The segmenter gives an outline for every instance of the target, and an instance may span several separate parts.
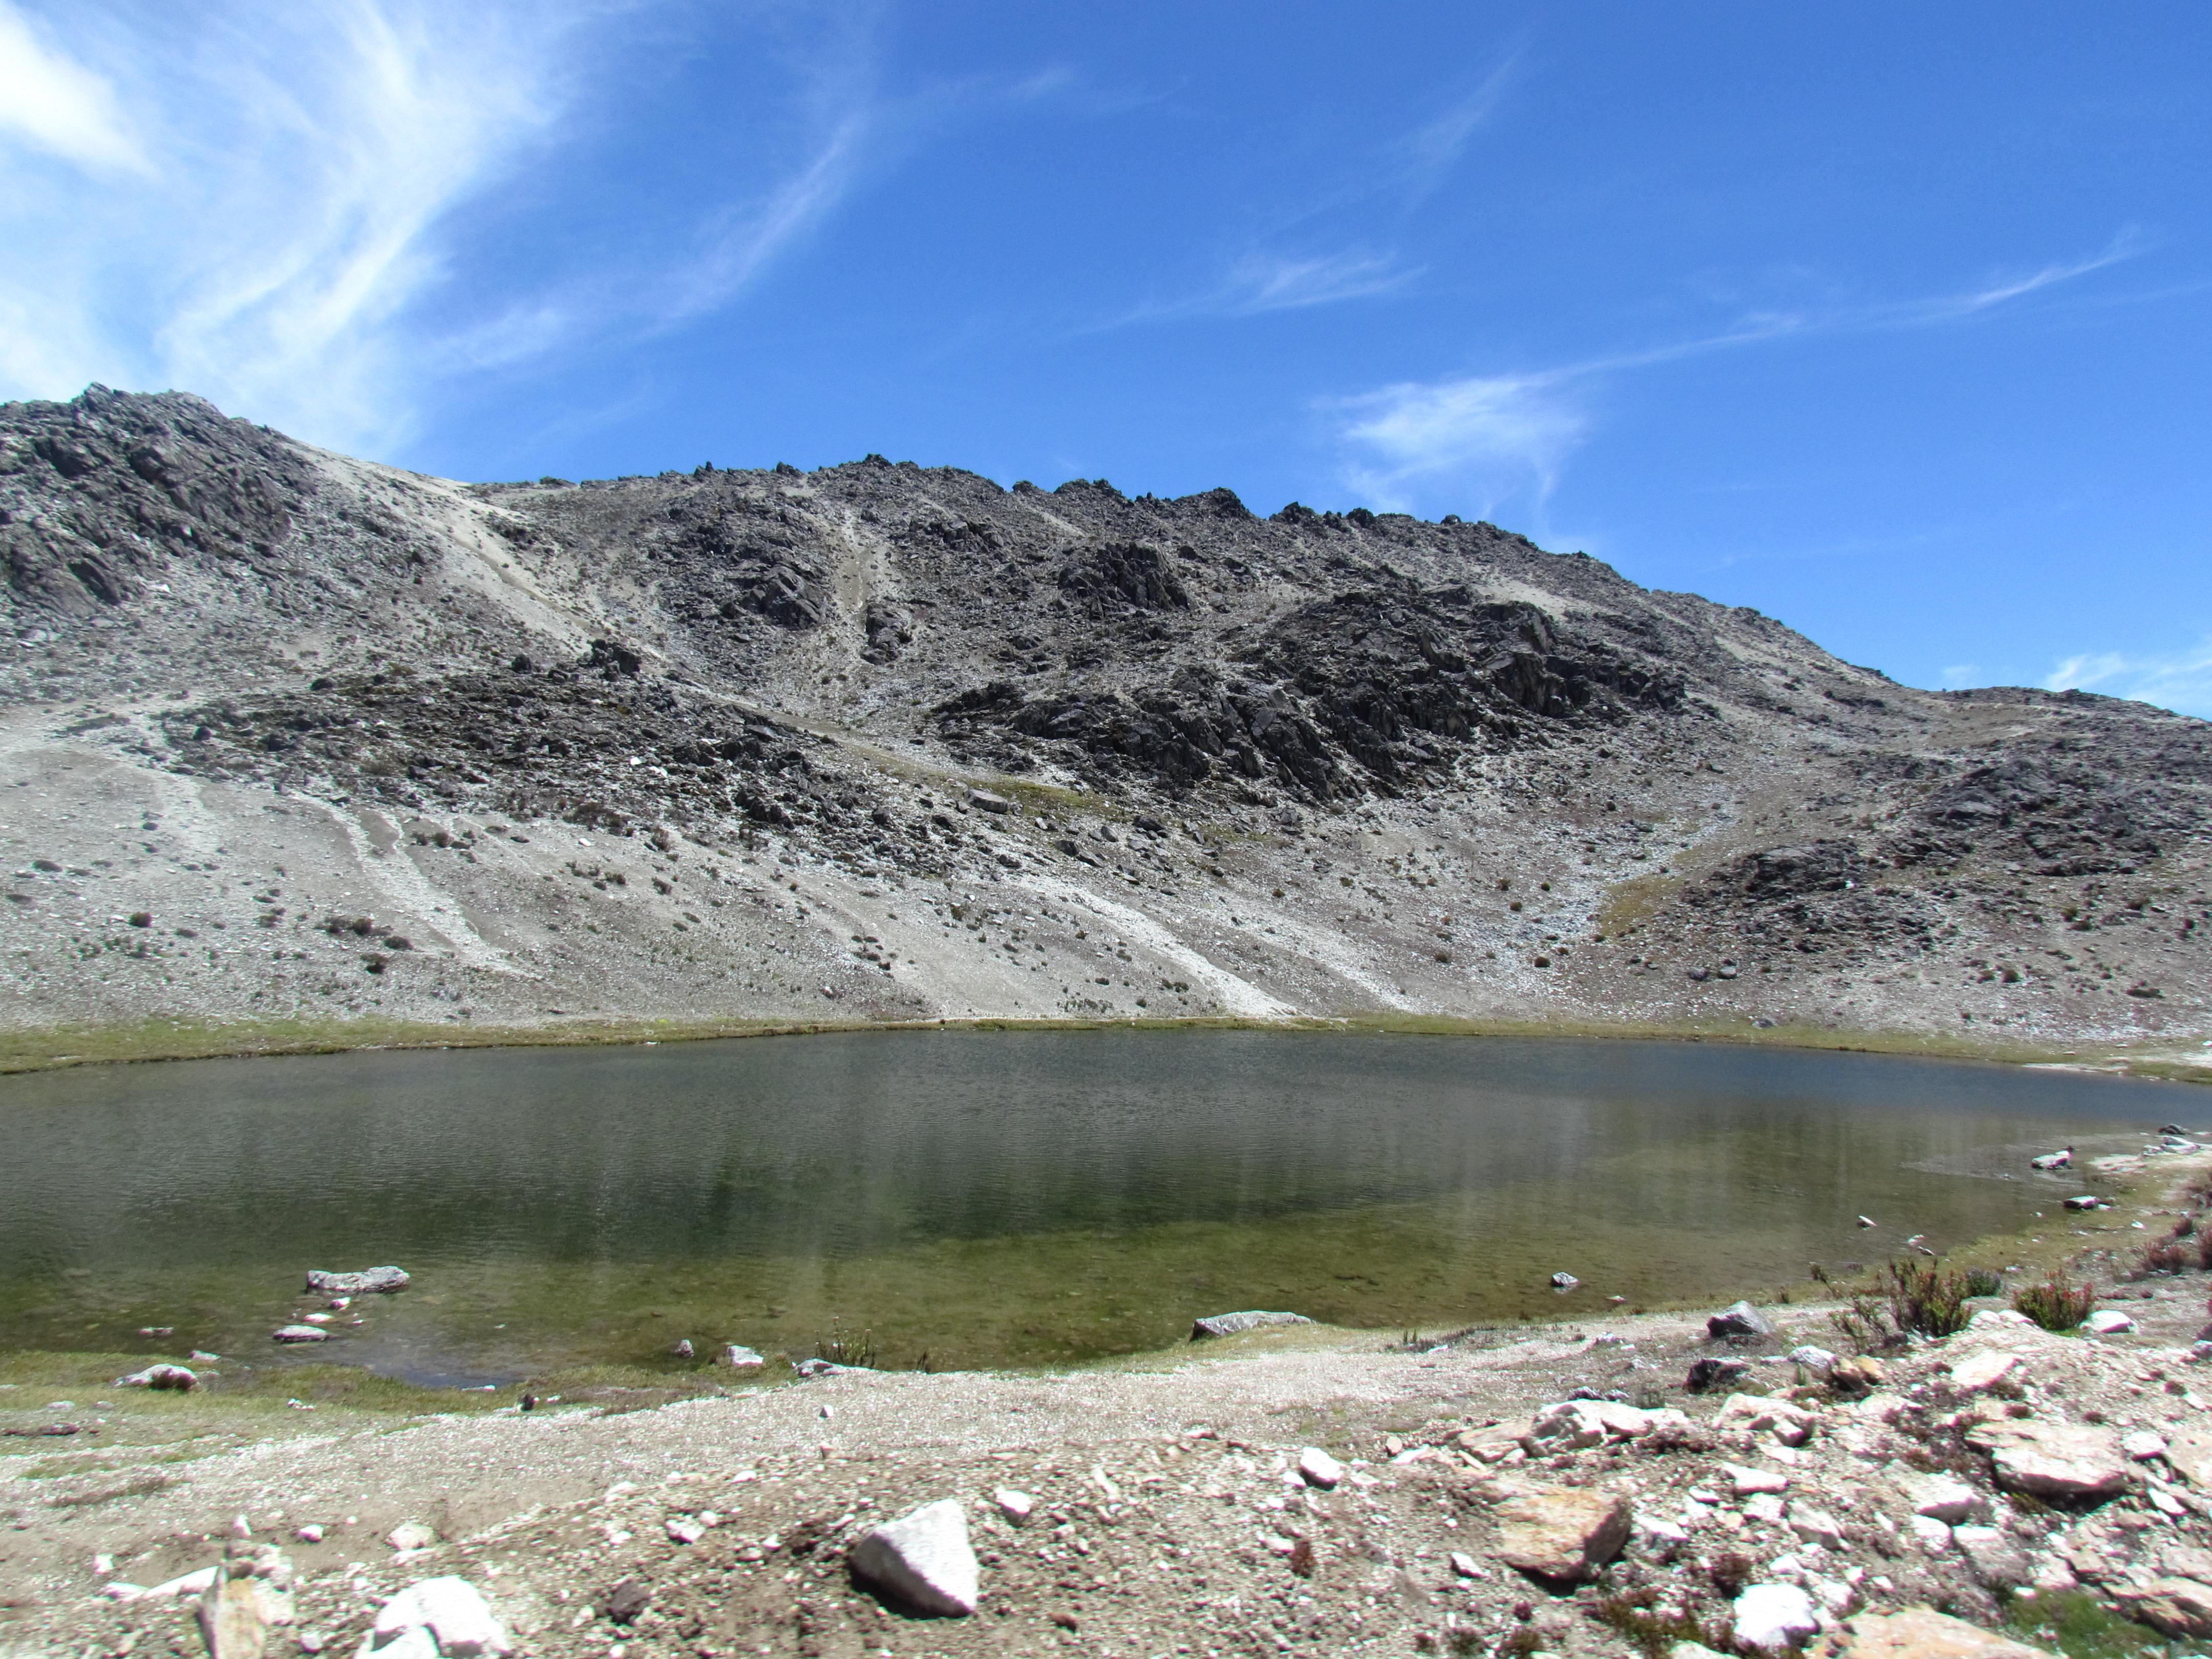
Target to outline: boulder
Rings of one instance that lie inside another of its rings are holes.
[[[1958,1479],[1943,1474],[1905,1471],[1892,1476],[1916,1516],[1933,1518],[1950,1526],[1978,1518],[1986,1513],[1986,1501],[1974,1487]]]
[[[2056,1656],[1923,1607],[1910,1607],[1888,1613],[1863,1613],[1846,1620],[1819,1650],[1819,1659],[2058,1659]]]
[[[1964,1558],[1977,1580],[1991,1592],[2002,1593],[2029,1583],[2033,1569],[2023,1550],[2002,1530],[1988,1525],[1961,1525],[1954,1527],[1952,1542]]]
[[[1551,1275],[1550,1282],[1553,1287],[1558,1290],[1565,1291],[1577,1287],[1581,1283],[1578,1278],[1570,1273],[1560,1271]]]
[[[233,1555],[215,1568],[198,1604],[198,1620],[210,1659],[262,1659],[273,1628],[291,1624],[295,1618],[291,1563],[271,1545],[244,1557]]]
[[[2127,1334],[2136,1329],[2136,1322],[2130,1316],[2117,1309],[2100,1309],[2090,1314],[2084,1322],[2083,1328],[2094,1335],[2108,1336]]]
[[[1684,1388],[1692,1394],[1702,1394],[1732,1386],[1749,1373],[1749,1363],[1742,1359],[1707,1357],[1692,1362]]]
[[[2194,1638],[2212,1636],[2212,1588],[2193,1579],[2170,1577],[2154,1579],[2145,1584],[2117,1584],[2110,1591],[2130,1615],[2173,1638]]]
[[[1708,1334],[1712,1339],[1768,1337],[1774,1334],[1774,1328],[1770,1321],[1747,1301],[1740,1301],[1707,1319]]]
[[[1820,1621],[1809,1595],[1797,1585],[1784,1583],[1762,1583],[1747,1586],[1735,1601],[1732,1636],[1738,1649],[1778,1653],[1797,1647],[1818,1631]]]
[[[169,1364],[157,1364],[138,1372],[115,1378],[113,1385],[118,1387],[140,1387],[157,1390],[190,1391],[199,1386],[197,1373],[185,1367]]]
[[[1816,1381],[1828,1381],[1838,1362],[1838,1356],[1832,1352],[1814,1345],[1803,1345],[1790,1351],[1787,1358]]]
[[[513,1652],[513,1644],[504,1627],[476,1586],[456,1575],[421,1581],[394,1595],[383,1606],[359,1652],[362,1659],[495,1659]]]
[[[1228,1336],[1256,1328],[1296,1325],[1314,1322],[1305,1316],[1282,1311],[1247,1310],[1199,1318],[1194,1321],[1190,1340],[1196,1340]]]
[[[1788,1523],[1792,1533],[1802,1542],[1833,1551],[1842,1548],[1844,1535],[1840,1523],[1826,1512],[1794,1502],[1789,1510]]]
[[[2123,1452],[2130,1459],[2138,1462],[2145,1462],[2165,1456],[2169,1446],[2163,1437],[2152,1431],[2139,1430],[2123,1435],[2120,1443]]]
[[[2171,1434],[2164,1455],[2167,1463],[2192,1486],[2203,1488],[2212,1487],[2212,1429],[2181,1428]]]
[[[272,1340],[279,1343],[290,1344],[320,1342],[329,1340],[330,1333],[320,1327],[308,1324],[292,1324],[280,1328],[272,1334]]]
[[[1627,1540],[1632,1521],[1632,1506],[1626,1496],[1583,1488],[1539,1487],[1508,1498],[1493,1511],[1498,1525],[1498,1556],[1509,1565],[1540,1578],[1561,1583],[1579,1583],[1616,1556]]]
[[[967,799],[969,805],[976,809],[996,815],[1010,815],[1016,811],[1016,804],[1012,799],[989,792],[971,788],[968,793]]]
[[[1998,1485],[2037,1497],[2077,1501],[2099,1501],[2140,1490],[2143,1478],[2120,1450],[2116,1436],[2109,1430],[2094,1426],[2006,1419],[1977,1423],[1967,1431],[1967,1443],[1990,1455]]]
[[[1995,1349],[1980,1351],[1952,1363],[1950,1369],[1950,1384],[1954,1390],[1963,1393],[1984,1392],[2014,1380],[2021,1362],[2019,1354]]]
[[[306,1288],[308,1292],[348,1296],[372,1293],[392,1293],[405,1288],[410,1281],[410,1274],[395,1266],[382,1266],[358,1272],[335,1273],[312,1269],[306,1274]]]
[[[1346,1470],[1342,1462],[1322,1449],[1309,1447],[1301,1450],[1297,1467],[1300,1476],[1308,1485],[1325,1490],[1333,1489],[1344,1479]]]
[[[1018,1527],[1026,1523],[1035,1510],[1035,1499],[1029,1494],[1017,1489],[1001,1488],[994,1492],[993,1501],[1000,1514],[1009,1524]]]
[[[870,1529],[853,1547],[848,1559],[855,1575],[919,1612],[942,1616],[967,1616],[977,1610],[980,1568],[969,1542],[964,1511],[957,1500],[943,1499],[923,1506],[896,1520]]]
[[[1739,1498],[1765,1493],[1779,1493],[1787,1489],[1790,1477],[1778,1471],[1750,1468],[1725,1462],[1722,1468],[1730,1480],[1733,1494]]]
[[[424,1522],[409,1522],[399,1524],[386,1535],[385,1542],[394,1551],[404,1553],[428,1548],[440,1540],[436,1531]]]
[[[724,1346],[721,1353],[721,1360],[724,1364],[739,1370],[761,1370],[765,1364],[764,1356],[749,1347],[732,1344]]]
[[[1755,1432],[1772,1431],[1787,1444],[1798,1445],[1808,1438],[1817,1420],[1817,1413],[1794,1402],[1769,1396],[1735,1394],[1728,1398],[1715,1419],[1716,1428],[1746,1427]]]

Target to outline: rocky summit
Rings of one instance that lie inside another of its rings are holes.
[[[2141,704],[2022,689],[1926,693],[1844,662],[1759,613],[1635,586],[1591,557],[1549,553],[1492,525],[1291,506],[1262,518],[1226,489],[1166,500],[1078,479],[1049,489],[872,457],[843,465],[465,485],[321,452],[185,396],[91,390],[70,402],[0,405],[0,654],[3,1022],[8,1026],[394,1024],[509,1030],[658,1020],[695,1025],[955,1018],[1411,1018],[1718,1032],[1842,1030],[1987,1046],[2192,1051],[2207,1032],[2212,728]]]

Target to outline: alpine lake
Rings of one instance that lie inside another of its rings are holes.
[[[1913,1235],[1939,1251],[2057,1219],[2085,1175],[2039,1176],[2028,1158],[2057,1147],[2136,1152],[2160,1125],[2202,1115],[2193,1088],[2067,1071],[1717,1044],[1297,1032],[902,1030],[629,1047],[435,1050],[103,1066],[0,1079],[7,1199],[0,1207],[0,1351],[224,1357],[224,1366],[349,1365],[431,1387],[478,1387],[612,1369],[696,1376],[728,1342],[797,1360],[823,1348],[890,1367],[1054,1366],[1169,1346],[1201,1315],[1267,1308],[1394,1334],[1762,1296],[1902,1253]],[[329,1340],[290,1349],[271,1335],[328,1300],[301,1294],[306,1270],[404,1267],[411,1287],[330,1313]]]

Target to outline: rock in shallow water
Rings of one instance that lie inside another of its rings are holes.
[[[980,1570],[969,1541],[963,1509],[956,1500],[944,1498],[866,1532],[853,1547],[848,1558],[854,1574],[916,1610],[942,1616],[971,1615],[978,1606]]]
[[[331,1272],[310,1269],[306,1275],[306,1288],[308,1292],[347,1296],[370,1293],[389,1293],[405,1288],[410,1281],[410,1275],[395,1266],[382,1266],[358,1272]]]

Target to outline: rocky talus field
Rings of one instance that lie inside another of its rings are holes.
[[[1771,618],[1634,584],[1491,525],[1289,507],[1263,518],[1225,489],[1164,500],[1080,479],[1048,489],[872,457],[843,465],[465,485],[319,452],[185,396],[93,389],[70,402],[0,405],[0,1034],[25,1064],[132,1034],[133,1052],[475,1032],[568,1034],[942,1019],[1329,1018],[1875,1038],[1984,1050],[2189,1064],[2208,1030],[2208,726],[2138,704],[2021,689],[1929,694],[1838,660]]]

